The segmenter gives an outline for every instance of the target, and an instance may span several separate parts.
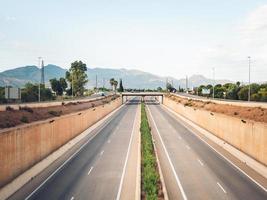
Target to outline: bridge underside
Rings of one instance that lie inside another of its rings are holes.
[[[163,97],[164,95],[160,93],[151,93],[147,94],[143,93],[129,93],[125,94],[126,93],[122,94],[122,103],[126,102],[127,100],[128,102],[128,97],[141,97],[141,100],[144,101],[145,99],[145,97],[155,97],[157,101],[158,100],[161,103],[163,103]]]

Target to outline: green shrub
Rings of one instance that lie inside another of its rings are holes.
[[[15,109],[11,107],[9,107],[11,106],[6,106],[6,111],[13,111]]]
[[[62,111],[57,111],[52,110],[48,111],[49,114],[55,116],[60,116],[62,113]]]
[[[22,116],[20,120],[21,122],[25,123],[29,123],[29,121],[27,117],[28,116]]]
[[[21,107],[20,105],[19,110],[24,110],[28,112],[33,113],[33,109],[29,107],[25,106],[26,107]]]

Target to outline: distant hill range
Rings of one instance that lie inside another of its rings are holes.
[[[125,88],[153,89],[159,87],[165,88],[167,78],[177,89],[178,87],[185,88],[186,86],[186,79],[176,79],[172,77],[163,77],[155,75],[150,73],[137,70],[120,69],[100,68],[88,68],[88,77],[89,81],[87,87],[91,88],[95,87],[96,83],[96,75],[97,77],[98,87],[102,87],[103,85],[106,87],[110,87],[109,82],[109,78],[114,78],[118,80],[121,78],[123,80],[123,84]],[[1,72],[0,75],[0,86],[4,86],[8,85],[18,87],[23,87],[27,82],[36,83],[40,81],[41,74],[41,70],[36,66],[25,66]],[[55,78],[65,77],[66,69],[60,67],[55,65],[50,64],[44,67],[45,75],[45,81],[48,85],[50,79]],[[204,84],[205,85],[213,83],[213,80],[206,78],[201,75],[194,75],[188,78],[188,83],[190,88]],[[223,84],[232,81],[224,80],[216,80],[216,84],[217,83]]]

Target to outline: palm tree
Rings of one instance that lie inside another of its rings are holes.
[[[115,79],[113,78],[111,78],[110,81],[109,81],[112,88],[114,91],[114,87]]]
[[[116,91],[118,83],[118,81],[114,80],[114,84],[115,90]]]

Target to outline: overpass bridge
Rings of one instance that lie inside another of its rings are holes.
[[[133,96],[138,97],[138,96],[142,98],[143,101],[145,97],[159,97],[158,101],[159,100],[162,104],[163,102],[164,93],[158,92],[124,92],[120,94],[122,95],[122,103],[126,102],[128,99],[128,97]]]

